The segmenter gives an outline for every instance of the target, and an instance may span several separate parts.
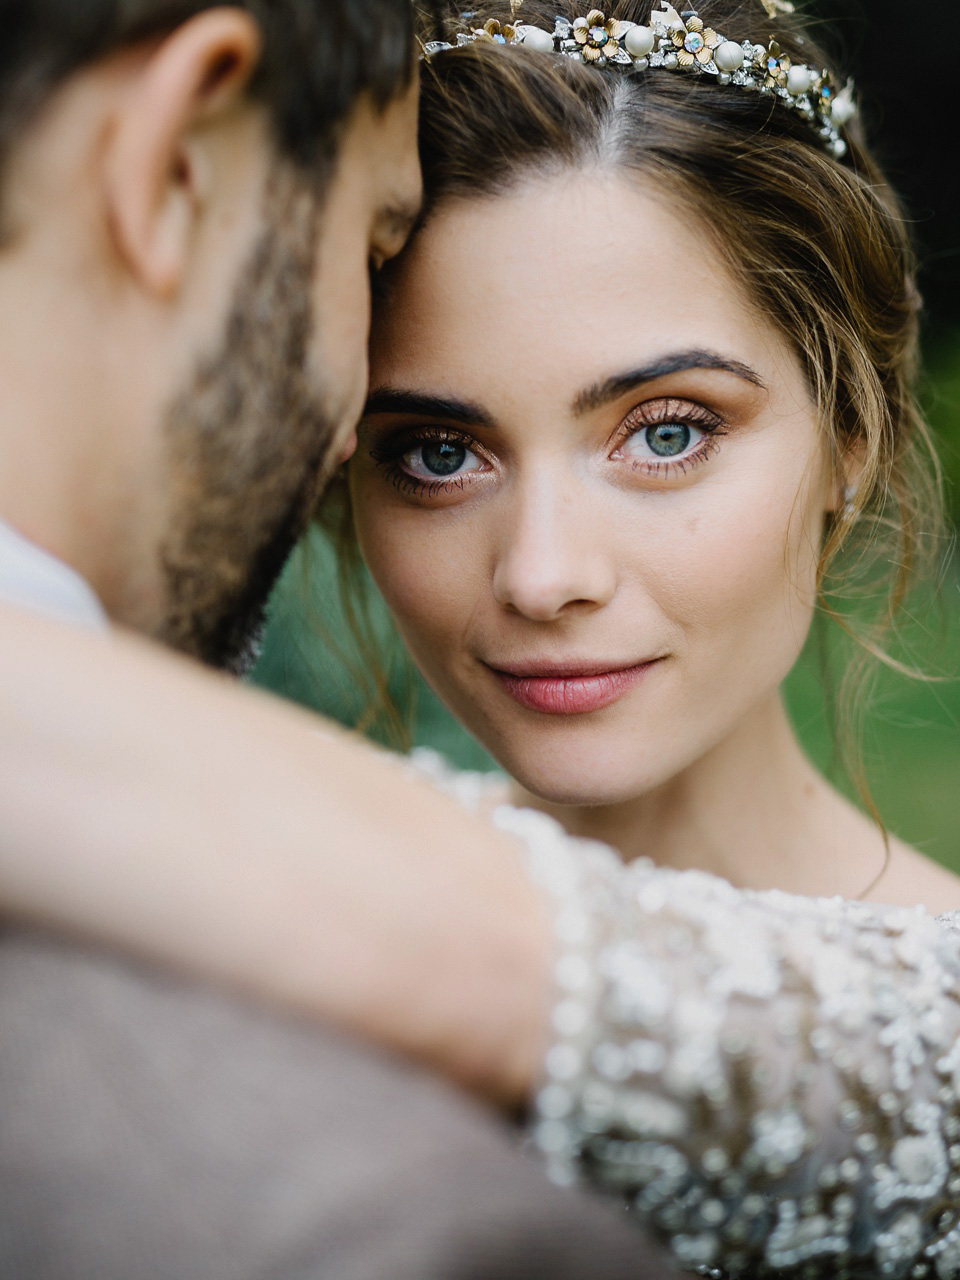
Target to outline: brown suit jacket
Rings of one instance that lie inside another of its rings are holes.
[[[10,929],[0,936],[0,1276],[5,1280],[522,1280],[657,1280],[669,1273],[616,1209],[549,1186],[534,1161],[518,1150],[512,1131],[449,1087],[330,1030],[304,1026],[213,991],[61,941]]]

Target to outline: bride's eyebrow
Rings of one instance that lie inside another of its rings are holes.
[[[373,390],[368,398],[364,411],[364,417],[380,414],[406,414],[451,420],[474,428],[493,428],[494,420],[486,410],[473,402],[393,388],[380,387]]]
[[[673,374],[695,370],[716,370],[728,372],[760,389],[766,389],[764,381],[756,371],[742,362],[706,350],[694,349],[668,354],[647,365],[605,379],[579,393],[573,403],[574,414],[578,416],[600,408],[639,386]]]

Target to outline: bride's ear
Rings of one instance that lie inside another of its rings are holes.
[[[104,170],[104,199],[115,245],[128,270],[151,292],[163,298],[175,294],[185,274],[195,224],[208,196],[210,169],[205,152],[205,130],[243,106],[246,87],[260,57],[261,43],[258,24],[240,9],[224,7],[206,11],[184,23],[148,54],[144,63],[131,75],[129,91],[119,103],[107,145]]]
[[[848,448],[835,465],[833,478],[828,495],[828,503],[825,509],[828,513],[836,515],[855,504],[866,465],[867,445],[861,441]]]

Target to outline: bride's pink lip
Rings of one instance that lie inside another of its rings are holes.
[[[654,659],[626,668],[602,671],[531,668],[518,672],[489,667],[503,688],[514,700],[531,710],[551,715],[577,715],[599,710],[616,702],[638,683],[658,659]]]

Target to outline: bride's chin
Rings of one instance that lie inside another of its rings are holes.
[[[558,763],[514,758],[509,760],[501,759],[501,765],[521,788],[533,798],[551,805],[567,807],[600,807],[620,805],[634,801],[657,786],[663,779],[647,776],[645,771],[623,770],[621,761],[620,767],[587,769],[574,760]]]

